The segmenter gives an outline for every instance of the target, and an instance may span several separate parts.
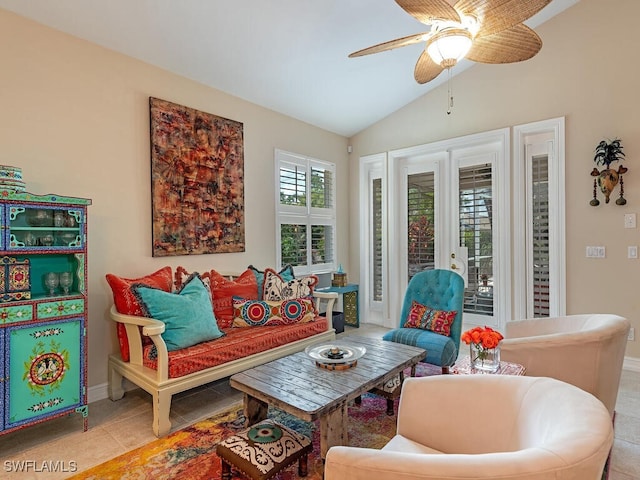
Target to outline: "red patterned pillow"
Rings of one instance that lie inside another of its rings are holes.
[[[315,311],[314,304],[312,299],[302,298],[290,300],[275,301],[257,300],[249,300],[234,296],[233,300],[234,314],[233,327],[269,326],[276,325],[287,325],[311,322],[315,320]]]
[[[234,316],[233,307],[233,297],[236,296],[251,300],[256,300],[258,296],[257,287],[257,281],[253,271],[247,268],[236,280],[230,280],[215,270],[211,270],[209,278],[212,298],[213,309],[219,328],[228,328],[232,325]]]
[[[129,279],[120,277],[113,274],[107,274],[106,279],[112,289],[116,310],[120,313],[130,315],[144,316],[145,314],[138,300],[131,289],[131,285],[136,284],[140,284],[157,288],[167,292],[171,292],[173,283],[172,278],[172,270],[170,266],[167,266],[147,276],[134,279]],[[129,361],[130,354],[129,349],[125,326],[121,323],[117,323],[117,334],[120,347],[121,355],[123,361]]]
[[[406,320],[403,327],[408,328],[417,328],[431,331],[446,336],[450,336],[450,332],[451,326],[458,311],[451,311],[435,310],[419,303],[414,300]]]

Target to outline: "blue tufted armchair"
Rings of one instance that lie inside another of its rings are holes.
[[[458,355],[462,324],[464,288],[464,281],[462,277],[453,271],[438,269],[419,272],[411,279],[406,290],[399,322],[399,327],[386,333],[383,337],[384,340],[420,347],[427,351],[427,355],[423,362],[435,365],[442,366],[442,373],[449,373],[449,367],[453,365],[457,359]],[[458,312],[451,327],[451,332],[449,337],[427,330],[402,327],[409,313],[413,300],[433,309]]]

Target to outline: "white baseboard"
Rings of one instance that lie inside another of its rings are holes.
[[[636,372],[640,372],[640,358],[634,357],[624,357],[623,369]]]
[[[108,398],[108,383],[104,383],[89,388],[87,393],[88,397],[88,403],[90,404],[94,402]],[[139,388],[134,384],[126,379],[123,379],[123,387],[125,391],[133,390],[134,389]]]

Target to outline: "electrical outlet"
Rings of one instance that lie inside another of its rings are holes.
[[[631,327],[628,333],[628,341],[634,341],[635,339],[635,331],[634,327]]]
[[[603,246],[587,246],[586,249],[586,257],[589,258],[605,258],[606,252],[605,247]]]

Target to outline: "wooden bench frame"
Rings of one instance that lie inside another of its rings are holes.
[[[114,401],[121,399],[125,393],[122,383],[124,377],[153,396],[153,430],[155,435],[160,437],[169,433],[171,426],[169,415],[173,395],[229,376],[252,367],[304,350],[307,346],[322,342],[332,342],[335,338],[335,331],[331,323],[331,315],[327,315],[327,330],[318,334],[258,353],[176,378],[169,378],[168,350],[161,336],[165,328],[164,322],[151,318],[120,314],[113,304],[110,310],[111,319],[125,326],[130,352],[130,361],[126,362],[122,360],[119,353],[110,355],[108,362],[108,390],[109,398]],[[142,335],[149,337],[157,349],[157,370],[143,366],[143,356]],[[322,306],[326,306],[325,312],[332,312],[335,300],[339,297],[335,292],[314,292],[314,299],[319,312]]]

